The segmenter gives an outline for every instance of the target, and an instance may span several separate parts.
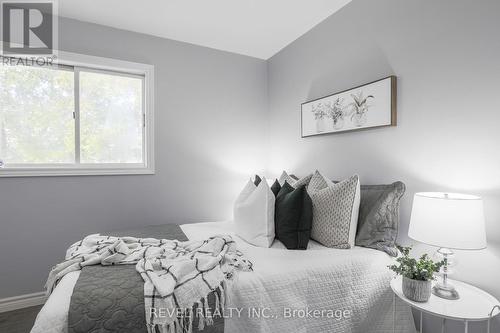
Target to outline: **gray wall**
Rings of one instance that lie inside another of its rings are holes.
[[[403,180],[407,185],[407,194],[402,204],[400,242],[409,242],[407,234],[412,197],[416,191],[455,191],[478,194],[484,196],[489,246],[485,251],[458,252],[459,265],[455,276],[485,289],[500,299],[500,156],[498,147],[500,142],[500,108],[497,101],[500,87],[500,2],[496,0],[485,1],[429,0],[355,0],[277,54],[268,61],[268,74],[270,121],[270,149],[268,170],[272,175],[284,168],[303,176],[315,168],[336,179],[359,173],[362,183],[371,184]],[[390,75],[398,75],[398,127],[305,138],[300,138],[300,106],[302,102],[340,91]],[[453,322],[448,329],[455,331],[461,326]],[[429,327],[437,321],[429,319],[425,322]],[[419,247],[418,251],[435,249]]]
[[[500,85],[500,38],[500,1],[412,0],[355,0],[266,62],[264,61],[177,42],[70,20],[61,21],[61,50],[153,64],[156,69],[156,152],[157,174],[153,176],[115,176],[0,179],[0,298],[40,291],[49,268],[61,258],[68,244],[91,232],[160,223],[230,219],[232,201],[246,176],[263,168],[267,161],[269,175],[286,169],[302,175],[318,167],[331,177],[340,178],[357,172],[364,183],[383,183],[401,179],[407,184],[408,192],[402,204],[400,240],[405,243],[412,197],[415,191],[451,190],[484,195],[489,243],[487,251],[460,252],[456,277],[475,284],[500,298],[500,204],[500,156],[498,152],[500,112],[496,99]],[[390,75],[398,75],[398,127],[300,139],[299,107],[302,102]],[[428,317],[426,324],[429,328],[438,322]],[[452,323],[448,329],[459,329],[458,323]]]
[[[156,176],[117,176],[0,178],[0,298],[41,291],[50,267],[62,259],[68,245],[89,233],[134,226],[177,222],[222,220],[231,218],[233,200],[248,175],[265,166],[265,128],[262,124],[267,115],[266,62],[257,59],[140,34],[65,19],[60,22],[60,49],[67,51],[151,64],[155,65],[156,85],[155,105],[156,119]]]

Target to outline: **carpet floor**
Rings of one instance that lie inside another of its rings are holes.
[[[0,333],[29,333],[33,325],[37,315],[40,310],[42,306],[41,305],[8,312],[0,313]]]

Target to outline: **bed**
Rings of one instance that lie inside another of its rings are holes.
[[[234,234],[232,222],[211,222],[209,223],[186,224],[179,226],[189,240],[201,240],[217,234],[228,234],[232,236],[241,251],[253,264],[254,272],[239,272],[229,293],[226,307],[233,310],[224,314],[221,325],[208,326],[202,332],[320,332],[416,332],[410,309],[406,305],[396,302],[390,289],[391,272],[386,267],[394,260],[384,252],[357,246],[349,250],[343,250],[327,248],[311,240],[306,251],[288,250],[276,239],[271,248],[261,248],[250,245]],[[39,313],[31,333],[68,333],[68,315],[72,296],[81,272],[77,271],[66,274],[59,283]],[[155,226],[156,230],[161,230],[162,226]],[[134,319],[125,317],[121,321]],[[114,295],[107,295],[108,299]],[[113,331],[112,327],[106,331]]]

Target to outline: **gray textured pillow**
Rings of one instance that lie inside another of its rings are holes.
[[[292,177],[285,172],[287,171],[282,171],[282,172],[279,178],[278,179],[279,184],[282,186],[284,185],[285,181],[289,183],[289,184],[293,186],[293,185],[297,180]]]
[[[290,185],[294,187],[294,188],[298,188],[303,185],[307,186],[313,175],[314,174],[310,174],[300,179],[299,179],[294,175],[288,175],[284,170],[278,180],[278,183],[282,186],[284,185],[285,181]]]
[[[312,177],[307,190],[310,194],[313,206],[313,218],[311,234],[311,238],[328,247],[346,249],[353,247],[355,243],[355,237],[358,218],[358,212],[360,201],[360,187],[358,175],[355,175],[350,178],[339,183],[335,184],[325,179],[317,170]]]
[[[383,251],[392,256],[397,256],[397,251],[395,247],[396,239],[398,234],[399,218],[399,205],[406,188],[404,183],[398,181],[392,184],[386,185],[361,185],[361,196],[356,239],[355,240],[355,245],[371,248]]]
[[[309,175],[304,177],[297,180],[292,184],[291,185],[296,189],[302,186],[308,186],[311,179],[313,175],[314,174],[309,174]]]

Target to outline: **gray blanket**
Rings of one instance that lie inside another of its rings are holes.
[[[112,332],[133,333],[147,333],[144,302],[144,282],[134,265],[128,265],[118,266],[87,266],[82,269],[80,276],[73,290],[68,317],[68,333],[108,333]],[[151,226],[135,230],[127,230],[116,232],[109,232],[105,235],[124,237],[129,236],[144,238],[150,237],[161,239],[176,239],[182,241],[189,240],[178,225],[172,224]],[[202,333],[222,333],[224,329],[224,320],[220,317],[215,317],[213,326],[206,326]],[[208,298],[208,302],[211,308],[215,309],[215,297],[212,293]],[[197,332],[197,317],[193,324],[193,332]]]

